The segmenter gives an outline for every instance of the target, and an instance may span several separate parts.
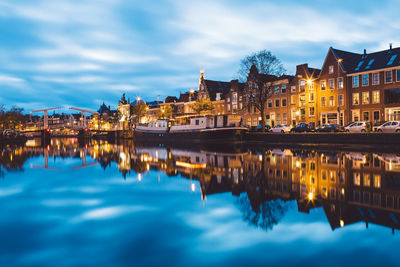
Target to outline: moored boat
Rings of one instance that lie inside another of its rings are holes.
[[[178,123],[177,122],[173,125],[171,121],[159,121],[151,122],[147,125],[138,125],[135,127],[134,134],[135,139],[152,139],[156,138],[160,141],[191,141],[195,142],[208,141],[225,141],[230,142],[241,141],[248,129],[240,126],[241,118],[237,116],[219,115],[221,116],[199,116],[187,117],[184,122]]]

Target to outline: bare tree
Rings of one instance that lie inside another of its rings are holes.
[[[244,92],[244,97],[246,101],[245,107],[250,108],[254,108],[260,112],[262,129],[263,133],[265,130],[265,108],[267,100],[272,96],[273,88],[273,83],[277,78],[277,76],[283,75],[286,71],[278,58],[273,55],[270,51],[265,50],[261,50],[243,58],[240,63],[240,68],[238,72],[239,78],[242,82],[247,81]]]
[[[265,130],[265,110],[266,104],[268,99],[272,96],[273,88],[272,81],[276,80],[276,76],[271,75],[259,74],[257,69],[255,65],[253,65],[250,72],[244,92],[244,96],[246,100],[246,107],[254,108],[260,112],[262,131],[263,133]]]
[[[265,50],[261,50],[251,54],[242,59],[240,63],[240,67],[238,73],[239,78],[240,82],[245,82],[248,74],[252,66],[256,66],[260,74],[264,74],[280,76],[287,72],[286,71],[282,64],[280,60],[269,51]]]

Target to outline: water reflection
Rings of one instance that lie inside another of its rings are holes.
[[[104,170],[116,166],[124,179],[128,176],[135,174],[139,183],[148,171],[153,170],[158,171],[158,180],[161,172],[171,177],[179,176],[190,179],[190,191],[195,192],[199,190],[203,201],[213,194],[231,192],[236,197],[236,204],[246,222],[267,231],[273,229],[286,214],[292,201],[296,202],[299,213],[307,213],[318,207],[322,207],[332,230],[362,221],[367,228],[371,223],[387,227],[394,233],[395,229],[400,229],[400,155],[388,153],[321,151],[294,149],[247,148],[237,152],[216,152],[199,149],[195,151],[181,148],[158,146],[154,147],[131,143],[123,144],[111,144],[104,141],[94,141],[90,144],[80,145],[76,139],[53,139],[50,145],[44,147],[32,140],[23,147],[2,147],[0,158],[0,174],[6,179],[8,173],[15,171],[24,171],[24,168],[43,169],[56,172],[66,168],[71,171],[94,166],[99,164]],[[140,210],[142,207],[108,207],[87,212],[77,219],[95,219],[115,216],[133,210]],[[46,200],[45,205],[54,206],[69,206],[72,202],[64,203],[59,200]],[[27,159],[42,156],[41,162],[26,166]],[[80,160],[66,166],[57,163],[70,158]],[[96,205],[100,200],[89,200],[80,205]]]

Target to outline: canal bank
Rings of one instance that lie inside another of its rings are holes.
[[[400,146],[400,134],[396,133],[306,133],[284,134],[262,133],[248,133],[245,137],[245,142],[253,143],[256,142],[280,144],[319,144],[350,145],[396,145]]]

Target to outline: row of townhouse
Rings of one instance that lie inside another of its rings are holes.
[[[365,52],[360,54],[329,48],[321,69],[310,68],[307,64],[298,65],[294,76],[288,75],[278,76],[260,74],[255,66],[250,69],[246,83],[240,83],[237,79],[229,82],[213,81],[205,79],[204,71],[201,71],[198,92],[199,98],[209,98],[215,106],[213,114],[238,114],[242,116],[244,125],[255,126],[259,124],[261,119],[259,110],[247,103],[246,93],[252,90],[257,90],[255,80],[262,80],[271,90],[265,108],[266,123],[270,125],[285,124],[312,123],[316,125],[329,123],[330,124],[336,123],[342,125],[355,121],[364,121],[373,122],[391,120],[400,120],[400,48],[390,48],[386,50],[368,54]]]

